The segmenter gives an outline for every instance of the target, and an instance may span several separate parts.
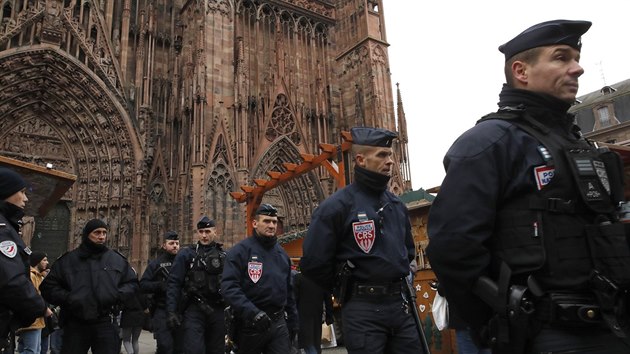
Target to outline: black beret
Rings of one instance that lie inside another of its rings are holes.
[[[47,257],[47,254],[44,252],[33,251],[29,257],[30,265],[31,267],[35,267],[37,265],[46,257]]]
[[[359,145],[375,146],[384,147],[391,147],[393,139],[397,138],[397,133],[384,129],[379,128],[363,127],[355,127],[351,128],[351,132],[353,143]]]
[[[173,231],[167,231],[164,235],[164,240],[179,240],[177,232]]]
[[[277,209],[270,204],[261,204],[257,209],[255,215],[277,216]]]
[[[204,216],[198,221],[197,225],[197,229],[203,229],[213,227],[215,227],[215,221],[210,219],[206,216]]]
[[[4,200],[23,189],[27,186],[25,180],[16,172],[8,168],[0,167],[0,200]]]
[[[89,221],[88,221],[85,225],[82,233],[83,237],[87,237],[91,232],[99,228],[107,228],[107,224],[103,221],[99,219],[93,219]]]
[[[563,44],[571,46],[577,50],[581,50],[581,36],[588,31],[592,24],[588,21],[554,20],[540,23],[533,26],[527,29],[503,45],[499,46],[499,51],[504,53],[506,62],[515,55],[526,50],[538,47],[552,45]]]

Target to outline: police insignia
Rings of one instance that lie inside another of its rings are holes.
[[[355,222],[352,225],[354,237],[357,244],[365,253],[369,253],[374,244],[376,232],[375,231],[375,225],[373,220],[367,220],[369,221]]]
[[[611,192],[609,178],[608,178],[605,165],[602,161],[594,160],[593,159],[593,164],[596,172],[603,186],[609,195]]]
[[[219,268],[221,266],[220,261],[219,259],[215,258],[213,258],[211,262],[211,265],[215,268]]]
[[[17,245],[12,241],[2,241],[4,242],[0,242],[0,252],[6,256],[10,258],[14,258],[16,256],[17,252]]]
[[[555,169],[550,166],[543,165],[534,168],[535,178],[538,190],[540,190],[550,182],[554,175]]]
[[[248,274],[252,282],[257,283],[260,279],[262,275],[263,269],[263,264],[260,262],[248,262]]]

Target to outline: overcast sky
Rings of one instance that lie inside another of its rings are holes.
[[[444,155],[454,140],[484,115],[496,110],[499,92],[504,81],[503,68],[504,58],[497,48],[533,24],[554,19],[588,20],[594,25],[582,38],[583,43],[581,64],[586,72],[580,79],[578,97],[630,78],[630,37],[628,11],[630,3],[626,0],[575,1],[559,0],[534,0],[520,1],[506,0],[468,1],[383,0],[392,82],[394,86],[399,83],[408,126],[410,158],[413,190],[429,188],[440,185],[444,176],[442,161]]]

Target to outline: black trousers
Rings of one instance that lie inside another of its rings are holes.
[[[185,310],[182,323],[183,331],[184,353],[189,354],[225,354],[225,335],[224,308],[214,308],[214,311],[208,315],[203,312],[196,303],[191,303]]]
[[[552,327],[546,326],[532,339],[529,341],[526,353],[533,354],[575,353],[586,354],[625,354],[630,353],[630,346],[618,338],[607,328],[594,326],[581,328],[559,327]]]
[[[237,354],[289,354],[291,345],[287,325],[284,317],[281,317],[272,322],[271,329],[265,333],[260,333],[254,328],[245,326],[238,329],[236,341],[238,347]]]
[[[401,294],[372,298],[352,297],[342,308],[342,319],[344,339],[344,343],[349,354],[385,354],[389,353],[404,354],[418,354],[423,353],[419,333],[410,311],[405,311]]]
[[[156,341],[157,346],[156,354],[179,354],[183,352],[182,344],[183,334],[181,328],[172,331],[167,325],[167,316],[165,308],[156,308],[152,318],[153,336]]]
[[[93,354],[119,354],[121,347],[121,340],[119,334],[119,327],[107,317],[100,320],[87,322],[73,320],[71,319],[63,324],[63,336],[61,354],[86,354],[90,348]]]

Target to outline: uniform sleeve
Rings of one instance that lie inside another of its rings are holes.
[[[408,257],[409,263],[413,262],[415,260],[416,254],[416,248],[415,243],[413,237],[411,226],[411,223],[408,212],[405,207],[406,222],[405,231],[405,245],[408,251]]]
[[[287,325],[290,330],[297,330],[299,325],[297,308],[295,292],[294,285],[294,277],[290,271],[287,278],[287,304],[285,308],[287,315]],[[291,262],[287,255],[287,260],[290,266]]]
[[[473,286],[479,277],[488,274],[491,257],[487,243],[493,232],[497,203],[509,167],[505,165],[507,148],[501,142],[505,137],[505,130],[499,129],[484,133],[479,126],[468,132],[458,139],[448,152],[444,160],[446,175],[439,192],[431,207],[428,225],[428,232],[430,240],[427,250],[428,258],[449,303],[471,327],[476,328],[485,323],[490,313],[489,308],[472,292]]]
[[[251,318],[257,314],[260,310],[248,299],[242,288],[244,270],[246,266],[239,250],[243,248],[238,245],[228,251],[227,253],[221,280],[221,289],[223,293],[224,300],[232,307],[237,314],[246,319]]]
[[[46,306],[42,297],[38,295],[34,286],[29,277],[24,271],[24,265],[18,256],[10,258],[3,254],[0,254],[0,303],[13,311],[15,318],[21,327],[26,327],[33,323],[35,319],[44,315],[46,310]]]
[[[135,270],[131,266],[127,260],[123,258],[124,263],[125,261],[124,273],[122,276],[118,285],[118,291],[121,299],[124,304],[128,306],[134,302],[139,291],[138,276]]]
[[[162,282],[156,276],[156,271],[159,267],[158,262],[152,261],[147,267],[144,272],[142,276],[139,284],[141,289],[144,293],[151,294],[156,293],[160,288]]]
[[[300,269],[304,275],[322,286],[325,290],[332,290],[334,283],[335,269],[336,261],[335,256],[337,252],[337,230],[342,230],[342,223],[340,220],[340,213],[336,212],[335,207],[331,208],[330,198],[317,208],[313,214],[303,246],[303,256],[300,262]]]
[[[179,306],[181,299],[181,291],[183,287],[186,274],[187,266],[193,257],[192,250],[189,248],[184,248],[178,252],[173,262],[167,282],[166,299],[167,311],[172,312],[176,312]]]
[[[61,306],[66,306],[70,292],[62,274],[62,257],[53,264],[49,273],[44,279],[40,286],[40,290],[42,295],[46,301],[54,305]]]

